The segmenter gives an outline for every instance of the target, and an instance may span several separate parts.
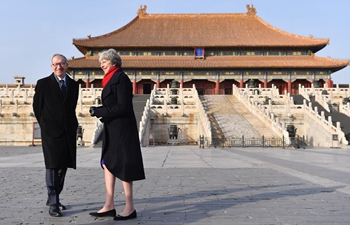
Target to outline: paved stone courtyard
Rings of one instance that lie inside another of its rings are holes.
[[[233,225],[257,224],[276,225],[314,225],[350,224],[350,149],[315,149],[237,148],[211,148],[201,149],[196,146],[173,146],[147,147],[142,149],[146,173],[146,180],[135,182],[134,188],[135,202],[138,218],[134,220],[118,222],[111,218],[99,219],[89,216],[89,212],[97,210],[103,205],[105,194],[103,172],[99,165],[100,148],[82,147],[78,149],[78,170],[68,169],[64,190],[61,195],[61,202],[69,207],[60,219],[48,216],[48,207],[44,205],[46,200],[45,173],[41,147],[4,147],[0,146],[0,224],[97,224],[101,225],[112,224],[144,224],[151,225],[164,224]],[[117,212],[122,210],[124,201],[121,182],[117,182],[115,202]]]

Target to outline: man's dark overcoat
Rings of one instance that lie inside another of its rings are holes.
[[[65,168],[76,168],[76,134],[78,125],[78,121],[76,115],[76,108],[79,91],[78,83],[66,75],[66,85],[67,89],[65,97],[62,93],[54,74],[53,73],[49,76],[41,79],[36,84],[33,102],[33,108],[35,116],[40,126],[41,132],[42,145],[46,169]]]
[[[132,91],[132,84],[128,76],[119,68],[114,74],[102,91],[102,107],[96,108],[95,113],[96,116],[101,118],[104,123],[103,136],[103,142],[101,158],[104,160],[105,165],[112,174],[123,181],[132,181],[145,179],[144,169],[136,121],[132,101],[133,96]]]

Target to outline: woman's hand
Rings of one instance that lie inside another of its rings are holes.
[[[91,117],[92,116],[96,116],[96,113],[95,115],[96,112],[95,113],[96,109],[98,107],[92,107],[94,106],[90,107],[89,112]]]

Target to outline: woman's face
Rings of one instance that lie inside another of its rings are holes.
[[[113,66],[110,60],[102,59],[100,62],[100,66],[104,72],[106,74]]]

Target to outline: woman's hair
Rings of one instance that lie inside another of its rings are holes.
[[[103,50],[99,58],[99,61],[104,60],[102,59],[111,61],[112,65],[117,65],[115,66],[121,67],[122,63],[121,57],[120,57],[115,49],[113,49]]]

